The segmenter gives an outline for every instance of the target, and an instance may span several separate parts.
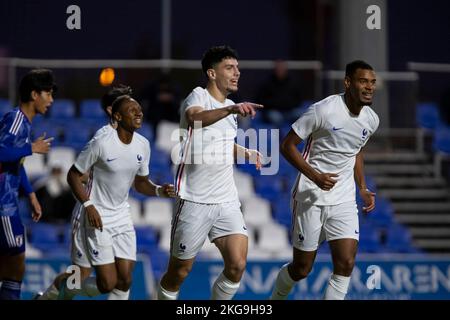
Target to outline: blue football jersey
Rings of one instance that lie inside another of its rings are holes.
[[[4,153],[0,157],[0,216],[12,216],[18,214],[18,198],[19,188],[21,184],[21,167],[26,156],[32,154],[31,149],[31,124],[23,112],[18,108],[16,108],[4,115],[0,122],[0,152]]]

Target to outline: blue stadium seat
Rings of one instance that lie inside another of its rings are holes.
[[[400,253],[412,253],[416,251],[412,245],[412,238],[411,234],[407,228],[399,224],[391,224],[387,230],[387,234],[386,245],[387,249],[391,252]]]
[[[435,151],[439,151],[448,154],[450,154],[450,127],[443,126],[439,126],[435,131],[434,139],[433,144]]]
[[[141,127],[141,128],[138,129],[137,132],[142,135],[146,138],[151,142],[153,142],[154,137],[153,134],[153,129],[151,125],[147,123],[143,123]]]
[[[75,104],[72,100],[64,99],[56,99],[52,105],[49,110],[49,115],[51,119],[56,119],[61,120],[66,119],[71,119],[75,117],[76,109]]]
[[[90,139],[92,135],[92,129],[81,121],[73,121],[66,126],[64,134],[65,138],[64,143],[68,146],[72,147],[77,150],[80,150]]]
[[[419,126],[423,128],[434,130],[438,126],[439,126],[441,122],[438,105],[432,102],[425,103],[419,103],[416,108],[416,121]]]
[[[0,120],[3,116],[3,115],[12,110],[13,108],[10,104],[8,100],[6,99],[0,98]]]
[[[54,123],[47,119],[42,119],[35,123],[34,121],[31,129],[31,133],[32,139],[33,141],[39,137],[44,133],[46,133],[46,138],[51,137],[55,138],[53,139],[52,146],[61,142],[60,137],[60,133],[58,129],[58,126]]]
[[[381,242],[381,238],[380,233],[378,229],[369,224],[360,224],[359,235],[359,242],[358,247],[360,252],[375,253],[381,251],[382,247]]]
[[[275,220],[282,225],[288,228],[291,228],[292,224],[292,211],[290,207],[290,195],[288,194],[277,198],[279,199],[272,201],[272,213]]]
[[[376,205],[374,210],[366,214],[362,212],[362,208],[364,205],[361,198],[358,195],[357,200],[358,209],[360,216],[361,222],[366,222],[378,227],[387,227],[393,222],[394,216],[394,210],[390,201],[384,198],[380,197],[376,198]]]
[[[145,248],[146,250],[154,248],[156,248],[158,243],[157,242],[157,233],[152,227],[148,226],[137,226],[135,227],[137,242],[138,250],[142,250]]]
[[[100,100],[94,99],[87,99],[82,101],[81,100],[80,109],[80,117],[83,119],[98,119],[102,120],[103,124],[108,122],[108,118],[103,110],[101,106]]]
[[[29,226],[31,233],[30,243],[36,248],[43,251],[47,251],[61,246],[62,242],[60,240],[62,231],[59,226],[48,223],[43,223],[42,222],[32,225],[31,223]]]
[[[283,189],[283,181],[281,177],[275,176],[259,176],[254,179],[255,185],[255,192],[267,199],[271,201],[278,199],[282,193]]]

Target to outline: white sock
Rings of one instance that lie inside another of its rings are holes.
[[[179,291],[174,292],[170,291],[167,290],[162,287],[161,284],[159,284],[157,294],[157,300],[176,300],[178,297]]]
[[[283,265],[278,274],[277,278],[275,282],[274,288],[271,295],[270,300],[286,300],[290,292],[297,281],[294,281],[289,274],[288,269],[289,262],[288,264]]]
[[[37,299],[40,300],[57,300],[59,293],[59,291],[53,283],[52,284],[52,285],[48,287],[44,293]]]
[[[110,292],[108,296],[108,300],[127,300],[129,299],[129,295],[130,291],[131,290],[123,291],[116,288]]]
[[[81,285],[81,289],[68,289],[66,284],[64,289],[64,298],[68,300],[71,300],[76,295],[91,297],[93,297],[101,294],[102,293],[98,290],[95,277],[88,277]]]
[[[216,280],[212,288],[211,300],[231,300],[239,288],[240,282],[233,282],[227,278],[225,276],[222,272]]]
[[[350,277],[348,277],[340,275],[332,274],[325,292],[324,299],[325,300],[344,300],[346,294],[349,286],[350,281]]]

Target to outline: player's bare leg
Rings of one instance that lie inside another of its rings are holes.
[[[329,300],[343,300],[347,292],[350,281],[351,274],[354,266],[358,243],[358,241],[354,239],[337,239],[329,242],[334,267],[333,272],[324,295],[324,299]]]
[[[245,270],[248,250],[248,240],[247,236],[240,234],[234,234],[227,236],[221,237],[214,240],[215,245],[218,247],[224,260],[224,269],[223,271],[216,280],[213,286],[212,291],[211,299],[216,300],[231,300],[239,288],[241,278]]]
[[[306,278],[311,271],[316,257],[317,251],[303,251],[293,247],[293,261],[289,263],[284,265],[279,272],[277,277],[273,291],[271,297],[272,300],[285,300],[288,296],[293,287],[296,283],[302,279]]]
[[[169,262],[168,268],[166,272],[161,279],[160,284],[158,288],[158,293],[157,300],[173,300],[177,299],[179,290],[181,285],[192,269],[195,258],[183,260],[179,259],[175,257],[171,256]]]
[[[0,290],[0,300],[15,300],[20,299],[21,286],[25,271],[25,253],[21,253],[16,255],[10,256],[0,256],[0,280],[2,283]]]
[[[135,263],[134,261],[120,258],[116,258],[116,259],[117,281],[116,287],[111,291],[108,297],[108,300],[128,300],[131,286],[132,282],[132,274],[134,267]]]
[[[33,299],[42,300],[54,300],[58,299],[59,294],[60,286],[63,280],[67,279],[71,274],[67,273],[62,273],[58,275],[57,276],[53,282],[42,294],[43,295],[37,294],[39,295]],[[92,268],[88,268],[80,266],[77,267],[80,269],[80,277],[82,282],[86,279],[88,278],[92,271]]]
[[[117,272],[115,263],[109,263],[111,264],[99,265],[94,267],[96,272],[96,277],[89,277],[82,282],[80,289],[70,289],[68,288],[65,280],[61,281],[60,294],[58,299],[63,300],[71,300],[75,295],[79,295],[83,296],[92,297],[102,294],[111,292],[117,284]]]

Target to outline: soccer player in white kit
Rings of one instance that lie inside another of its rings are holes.
[[[68,173],[68,181],[75,196],[82,205],[82,210],[79,227],[75,232],[72,248],[72,258],[73,262],[86,268],[94,266],[97,276],[88,278],[81,284],[81,289],[69,289],[63,279],[61,290],[64,299],[67,295],[72,296],[76,294],[90,296],[111,292],[115,287],[126,293],[131,285],[131,276],[136,258],[136,241],[134,228],[132,223],[127,200],[130,187],[134,184],[135,189],[140,193],[151,196],[159,195],[167,197],[175,195],[173,185],[166,184],[162,186],[155,185],[148,178],[149,170],[150,146],[148,140],[134,131],[141,126],[143,115],[140,105],[129,96],[125,95],[116,99],[112,106],[112,115],[118,124],[117,129],[98,136],[87,144]],[[87,190],[83,187],[81,176],[87,171],[91,172]],[[84,255],[88,258],[89,264],[85,264]]]
[[[237,105],[226,97],[238,90],[238,82],[240,75],[236,52],[228,46],[211,47],[204,55],[202,61],[202,68],[208,79],[207,88],[196,87],[184,101],[181,107],[181,118],[180,122],[182,159],[176,174],[177,201],[172,222],[170,258],[167,270],[161,279],[158,291],[158,300],[177,300],[180,286],[191,270],[195,257],[202,247],[207,237],[219,248],[224,260],[224,269],[213,285],[211,298],[219,300],[232,299],[237,290],[246,265],[248,244],[247,231],[241,210],[237,192],[233,177],[233,166],[235,157],[244,154],[248,158],[256,158],[256,167],[260,168],[258,151],[246,149],[234,143],[237,131],[237,115],[245,116],[249,115],[254,116],[261,105],[245,102]]]
[[[109,119],[109,123],[97,130],[92,139],[98,138],[101,134],[110,133],[116,130],[117,126],[117,122],[112,118],[112,103],[119,97],[125,95],[132,95],[133,92],[130,86],[120,85],[119,86],[113,87],[104,94],[101,99],[101,106]],[[59,283],[70,275],[66,273],[60,273],[51,284],[42,294],[38,292],[34,298],[38,300],[54,300],[58,298],[59,294]],[[73,210],[72,225],[72,231],[74,232],[78,229],[80,221],[80,215],[82,211],[81,203],[77,202]],[[91,273],[93,269],[85,266],[90,265],[86,255],[85,254],[83,262],[78,266],[80,269],[80,277],[83,282]],[[125,292],[119,289],[114,289],[108,296],[108,300],[127,300],[129,296],[129,290]],[[83,176],[83,183],[87,184],[90,176],[87,174]],[[119,277],[119,287],[121,280]]]
[[[375,194],[367,188],[364,176],[362,149],[379,125],[379,118],[370,107],[376,84],[376,77],[372,67],[366,63],[358,60],[347,64],[344,83],[345,93],[330,96],[310,106],[304,114],[293,124],[292,128],[283,141],[280,149],[283,155],[299,172],[292,194],[293,226],[292,240],[293,246],[293,261],[283,266],[278,274],[272,294],[271,299],[277,300],[286,299],[293,286],[308,275],[312,268],[320,242],[325,239],[329,242],[334,268],[323,299],[343,300],[347,292],[355,260],[359,235],[358,213],[355,196],[355,180],[365,205],[362,210],[367,213],[375,208]],[[302,154],[298,151],[297,146],[303,140],[307,141]]]

